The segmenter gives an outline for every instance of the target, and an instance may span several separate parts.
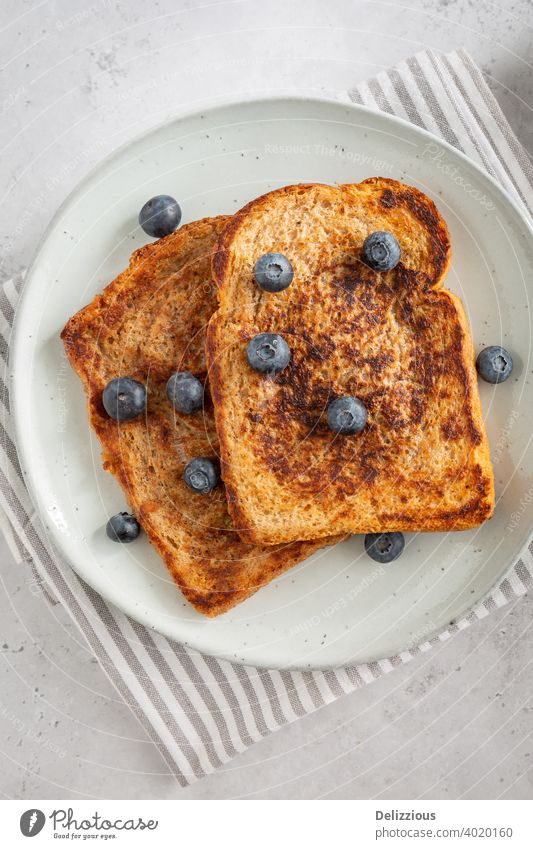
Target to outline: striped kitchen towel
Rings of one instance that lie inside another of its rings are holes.
[[[134,622],[99,596],[53,551],[23,483],[11,429],[7,381],[0,383],[2,448],[0,459],[0,500],[4,531],[20,562],[26,561],[46,594],[64,605],[83,633],[92,650],[120,694],[138,718],[166,762],[170,774],[183,786],[200,778],[274,730],[376,678],[513,599],[525,593],[533,578],[533,545],[526,546],[521,557],[477,609],[436,638],[402,654],[367,665],[319,672],[270,670],[247,667],[196,653]],[[348,92],[348,97],[354,102],[398,115],[440,136],[472,158],[501,183],[531,214],[532,208],[533,169],[471,57],[462,51],[448,55],[424,52]],[[0,353],[7,367],[10,334],[21,282],[8,281],[0,294]]]

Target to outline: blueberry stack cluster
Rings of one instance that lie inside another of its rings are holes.
[[[146,413],[148,399],[145,385],[129,376],[113,378],[106,386],[102,395],[102,404],[108,416],[118,422],[127,422]],[[286,339],[279,333],[264,332],[256,335],[247,343],[246,356],[251,368],[267,376],[275,376],[291,363],[291,349]],[[177,228],[181,220],[181,208],[173,197],[162,195],[151,199],[143,207],[139,215],[139,224],[148,235],[158,238],[168,235]],[[368,417],[367,410],[362,400],[352,396],[339,396],[332,400],[327,409],[327,424],[334,435],[353,436],[364,430]],[[204,408],[204,386],[191,372],[176,372],[170,376],[166,385],[166,395],[173,409],[181,415],[194,415]],[[265,292],[276,294],[286,290],[294,280],[294,270],[289,259],[281,253],[270,252],[263,255],[256,261],[253,272],[255,282]],[[362,247],[362,261],[375,272],[388,272],[396,267],[401,257],[400,245],[393,234],[383,231],[376,231],[367,236]],[[195,494],[209,494],[220,482],[220,467],[218,461],[205,457],[196,457],[187,464],[183,473],[183,481]],[[509,377],[514,366],[510,353],[500,346],[491,346],[482,350],[477,359],[476,364],[480,377],[491,384],[501,383]],[[398,532],[368,533],[365,538],[365,549],[371,558],[381,563],[391,562],[400,556],[405,544],[403,534]],[[141,527],[134,516],[123,512],[112,517],[107,524],[107,535],[114,541],[128,543],[137,538]]]
[[[283,370],[291,361],[291,352],[288,343],[280,334],[270,333],[259,333],[247,345],[247,358],[251,367],[263,373],[274,375]],[[335,434],[352,435],[359,433],[365,427],[367,420],[367,412],[364,404],[360,399],[349,396],[342,396],[333,400],[328,407],[327,416],[328,425]],[[268,293],[278,293],[288,288],[294,277],[294,271],[290,260],[281,253],[267,253],[259,258],[254,267],[254,279],[259,287]],[[363,245],[362,258],[366,265],[376,271],[384,272],[392,270],[399,262],[401,255],[399,243],[392,233],[377,231],[368,236]]]
[[[292,359],[289,344],[279,333],[260,333],[249,342],[247,348],[247,359],[251,367],[265,374],[275,375],[284,369]],[[332,432],[344,436],[350,436],[360,433],[366,425],[368,416],[364,403],[358,398],[350,396],[340,396],[331,401],[327,410],[327,423]],[[281,253],[266,253],[258,259],[254,268],[254,279],[259,287],[268,293],[277,293],[286,289],[295,277],[291,261]],[[368,236],[363,244],[362,259],[373,270],[383,272],[392,270],[399,262],[401,255],[399,243],[392,233],[377,231]],[[397,533],[368,534],[365,539],[365,549],[372,558],[382,563],[390,562],[400,555],[404,547],[404,534]]]

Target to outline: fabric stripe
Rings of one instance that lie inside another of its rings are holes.
[[[397,69],[392,69],[387,72],[396,93],[406,112],[408,119],[419,126],[425,127],[425,123],[420,114],[411,95],[408,90],[402,77]]]
[[[244,667],[240,667],[231,663],[232,668],[237,680],[241,685],[247,699],[247,703],[251,710],[256,724],[257,730],[261,736],[266,736],[269,731],[259,701],[257,694]]]
[[[518,193],[521,200],[525,207],[528,208],[528,204],[522,190],[513,177],[506,160],[502,155],[494,140],[493,135],[495,127],[489,131],[487,124],[482,118],[478,109],[469,98],[466,88],[453,67],[453,65],[443,56],[443,62],[472,115],[476,121],[484,137],[490,144],[498,159],[500,165]],[[483,153],[483,161],[488,170],[493,170],[488,163]]]
[[[8,358],[8,345],[7,341],[3,335],[0,338],[0,355],[3,360],[5,364],[7,364]]]
[[[433,118],[440,134],[443,138],[458,149],[462,151],[462,147],[457,136],[447,120],[441,105],[428,81],[418,57],[413,57],[406,61],[407,68],[410,70],[412,77],[422,96],[429,112]]]
[[[175,654],[177,659],[187,675],[189,679],[195,686],[200,697],[203,701],[208,712],[216,723],[218,730],[218,734],[225,749],[228,759],[234,756],[239,752],[232,739],[225,715],[206,682],[203,680],[198,682],[198,666],[193,664],[189,655],[186,653],[178,651],[176,644],[170,641],[170,647]],[[244,749],[244,744],[239,748]]]
[[[23,476],[15,446],[13,441],[4,426],[2,422],[0,422],[0,443],[12,466],[15,473],[21,482],[23,481]]]
[[[527,568],[521,558],[516,565],[515,569],[516,573],[522,584],[523,592],[527,591],[531,585],[532,581],[532,577],[531,573]]]
[[[375,79],[368,82],[368,88],[378,108],[382,111],[384,111],[394,115],[394,111],[392,108],[390,103],[384,93],[383,89],[377,79]]]
[[[10,407],[9,396],[7,388],[3,380],[0,378],[0,401],[5,407],[8,413],[10,413]]]
[[[470,56],[465,50],[459,50],[457,56],[470,75],[473,85],[483,101],[491,117],[495,120],[519,166],[518,174],[527,180],[531,189],[533,189],[533,165],[530,158],[514,134],[497,101],[490,90],[484,82],[482,75]]]
[[[368,667],[361,666],[357,667],[347,667],[345,671],[352,684],[357,687],[363,686],[365,683],[369,683],[374,679]]]
[[[493,142],[493,152],[497,154],[501,164],[506,163],[509,167],[512,183],[516,188],[526,199],[528,212],[532,215],[533,209],[530,201],[533,184],[533,165],[527,153],[517,140],[490,89],[484,84],[482,89],[478,90],[475,83],[476,75],[472,69],[474,64],[466,51],[462,51],[448,57],[449,64],[454,70],[464,89],[467,102],[476,104],[490,132]],[[489,147],[489,139],[480,136]]]
[[[259,677],[262,683],[268,698],[274,721],[280,726],[286,723],[286,719],[282,710],[271,675],[267,670],[262,669],[258,671]]]
[[[319,707],[330,703],[333,699],[332,692],[324,672],[312,672],[314,682],[320,694],[322,704]]]
[[[13,325],[14,317],[14,309],[12,304],[9,300],[5,291],[3,288],[0,292],[0,309],[6,320],[11,327]]]
[[[506,601],[508,602],[514,599],[515,595],[511,585],[507,578],[500,583],[500,589],[504,596]]]
[[[282,713],[284,717],[284,724],[294,721],[300,714],[295,711],[293,703],[295,700],[291,696],[285,684],[285,680],[281,674],[281,670],[269,670],[269,672],[275,692],[280,704]]]
[[[337,698],[341,696],[346,695],[339,681],[338,677],[333,670],[324,670],[324,678],[334,698]]]
[[[483,601],[483,605],[489,613],[498,608],[495,601],[493,597],[489,596],[488,598]]]
[[[230,683],[230,679],[222,669],[220,663],[217,658],[211,657],[206,655],[202,658],[212,672],[231,710],[239,731],[239,735],[244,744],[248,746],[257,740],[261,736],[258,732],[252,733],[248,727],[241,704],[237,695]]]
[[[460,102],[454,97],[450,86],[450,82],[447,78],[446,67],[442,65],[438,58],[431,53],[428,53],[428,58],[432,65],[435,73],[447,95],[449,102],[461,124],[463,132],[462,135],[462,149],[475,159],[479,159],[481,163],[491,176],[496,177],[496,172],[490,160],[485,154],[477,139],[472,132],[468,116],[463,113],[460,107]],[[467,139],[470,144],[470,149],[467,148],[465,142]]]
[[[341,688],[344,695],[349,694],[354,688],[358,688],[364,684],[361,678],[355,678],[348,673],[353,669],[357,669],[354,667],[343,667],[334,669],[333,672],[335,678]]]
[[[316,680],[313,672],[305,671],[300,674],[304,684],[312,700],[315,709],[323,706],[325,703]],[[319,679],[321,676],[317,676]]]
[[[158,649],[151,635],[146,628],[128,617],[128,621],[148,653],[163,681],[175,697],[183,712],[190,721],[191,725],[198,736],[198,740],[203,744],[206,753],[212,766],[216,768],[221,765],[222,761],[213,745],[213,741],[207,730],[206,726],[197,710],[195,709],[182,684],[172,672],[166,659]],[[206,771],[203,764],[201,770]]]
[[[291,672],[281,669],[279,673],[296,716],[303,716],[306,712],[301,700]]]
[[[354,89],[349,92],[349,96],[351,100],[355,103],[362,105],[364,101],[363,98],[362,94],[356,89]]]

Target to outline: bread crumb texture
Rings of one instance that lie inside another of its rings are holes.
[[[476,526],[491,516],[494,505],[493,474],[478,392],[471,335],[461,301],[441,286],[451,258],[447,226],[432,201],[416,189],[386,178],[372,178],[354,186],[299,185],[277,190],[252,202],[226,223],[213,255],[213,271],[219,293],[219,309],[210,321],[207,337],[207,358],[230,513],[243,540],[267,545],[338,533],[462,530]],[[248,366],[245,350],[248,339],[265,330],[283,335],[292,350],[291,364],[275,377],[262,375]],[[256,258],[269,251],[285,253],[294,267],[294,281],[285,291],[271,295],[261,290],[252,279]],[[368,410],[368,425],[356,436],[333,434],[327,425],[327,407],[334,398],[345,395],[361,398]],[[376,229],[395,234],[403,251],[400,263],[386,274],[372,271],[361,260],[363,240]]]
[[[266,548],[242,541],[230,522],[224,487],[219,485],[210,495],[194,494],[181,479],[185,465],[195,456],[217,457],[218,445],[209,390],[204,411],[188,416],[175,412],[165,396],[166,381],[174,371],[189,371],[205,381],[205,330],[218,301],[210,270],[212,250],[228,219],[222,217],[193,222],[176,232],[133,253],[128,269],[68,322],[61,334],[70,362],[82,381],[87,394],[90,420],[102,444],[104,467],[115,475],[121,484],[131,508],[177,584],[198,611],[213,617],[227,610],[330,540],[303,542]],[[106,416],[100,397],[109,379],[128,375],[148,385],[148,407],[145,417],[119,424]]]

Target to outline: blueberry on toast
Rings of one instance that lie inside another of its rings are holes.
[[[356,185],[295,185],[276,190],[249,203],[226,224],[213,255],[213,275],[218,288],[219,308],[210,321],[207,334],[207,362],[230,514],[244,541],[268,545],[341,533],[464,530],[478,525],[491,516],[494,505],[493,474],[478,392],[470,331],[460,299],[441,286],[450,262],[450,242],[446,224],[432,201],[417,189],[389,179],[373,178]],[[282,370],[266,373],[250,366],[246,346],[260,334],[275,334],[285,339],[291,354]],[[260,256],[279,253],[290,263],[294,278],[282,291],[267,291],[256,283],[254,268]]]
[[[80,377],[87,395],[90,421],[102,444],[104,467],[117,477],[135,516],[185,596],[196,609],[207,616],[216,616],[234,606],[284,571],[330,541],[325,540],[264,548],[242,542],[231,525],[223,485],[215,486],[208,494],[192,492],[184,478],[184,469],[197,457],[217,458],[218,446],[208,390],[201,410],[181,412],[168,400],[167,383],[174,372],[187,372],[205,382],[205,327],[216,306],[216,296],[211,278],[210,259],[212,249],[228,219],[221,217],[195,222],[133,254],[128,268],[86,307],[69,320],[61,335],[71,364]],[[133,419],[118,421],[107,413],[102,400],[103,390],[114,379],[125,376],[147,386],[147,408]]]

